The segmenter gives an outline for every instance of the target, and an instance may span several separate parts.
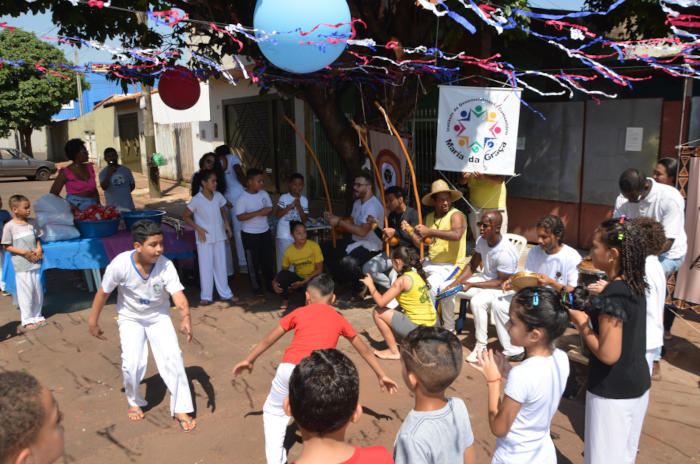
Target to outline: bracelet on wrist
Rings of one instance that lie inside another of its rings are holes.
[[[501,378],[497,378],[499,379],[489,380],[487,380],[487,384],[491,383],[500,382],[501,380]]]

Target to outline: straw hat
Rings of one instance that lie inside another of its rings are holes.
[[[431,192],[423,197],[421,201],[422,204],[428,206],[433,206],[433,204],[431,196],[440,193],[445,192],[449,192],[451,197],[451,201],[453,202],[461,198],[464,195],[460,192],[455,190],[450,189],[449,185],[443,180],[437,180],[431,184]]]

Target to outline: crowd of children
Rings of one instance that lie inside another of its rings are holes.
[[[415,247],[401,244],[388,253],[394,277],[385,293],[379,293],[370,274],[361,280],[376,304],[372,316],[389,349],[372,353],[349,322],[332,307],[337,289],[331,275],[323,273],[324,257],[320,246],[307,238],[308,201],[302,196],[303,176],[294,173],[289,180],[290,191],[278,201],[277,253],[279,274],[273,275],[273,242],[267,219],[273,209],[260,169],[247,170],[247,184],[233,204],[221,192],[222,170],[207,162],[207,154],[193,178],[192,196],[182,219],[196,230],[201,280],[200,305],[212,302],[214,285],[221,299],[237,301],[229,287],[225,243],[233,234],[229,210],[235,210],[253,294],[274,291],[282,295],[282,310],[288,307],[290,291],[301,290],[306,304],[287,314],[232,371],[234,377],[253,370],[256,360],[290,330],[295,333],[277,368],[263,411],[266,458],[269,464],[287,463],[284,439],[290,417],[298,424],[305,447],[296,463],[474,463],[477,459],[469,414],[464,400],[445,393],[462,371],[462,345],[442,313],[444,329],[433,306],[434,291]],[[485,377],[488,393],[487,413],[491,431],[497,438],[491,463],[556,463],[556,452],[549,429],[569,377],[569,357],[554,344],[572,322],[590,349],[585,421],[585,463],[634,463],[649,396],[650,382],[658,357],[663,327],[664,272],[657,258],[665,244],[664,228],[653,219],[623,217],[604,221],[594,233],[591,263],[606,274],[608,283],[591,289],[569,285],[528,287],[510,296],[505,328],[510,344],[524,351],[520,364],[512,368],[507,356],[479,345],[466,360]],[[120,254],[109,264],[93,303],[88,327],[93,336],[103,340],[98,318],[111,292],[118,290],[117,310],[122,352],[122,365],[129,421],[143,420],[146,401],[138,388],[146,372],[149,342],[160,374],[171,394],[170,412],[183,433],[194,431],[193,406],[182,355],[169,311],[171,298],[182,317],[180,331],[193,339],[189,305],[173,264],[163,256],[163,234],[159,225],[146,219],[132,226],[134,249]],[[0,416],[23,429],[0,427],[0,454],[6,462],[53,462],[63,449],[63,428],[58,406],[48,390],[26,373],[0,373]],[[386,375],[377,358],[400,360],[404,384],[416,402],[396,435],[393,456],[383,447],[358,448],[344,443],[347,428],[361,419],[358,369],[335,347],[342,335],[377,375],[380,390],[393,394],[400,386]],[[26,197],[16,194],[8,200],[14,219],[0,211],[3,223],[2,242],[14,265],[22,325],[30,331],[47,325],[41,313],[43,294],[40,273],[42,259],[41,232]],[[506,269],[488,259],[489,247],[506,246],[500,235],[500,212],[484,214],[476,257],[454,283],[493,282],[488,291],[498,292],[517,267],[517,254],[504,250]],[[483,260],[485,274],[493,270],[493,276],[476,281],[470,275]],[[484,333],[485,321],[476,325]],[[403,338],[397,346],[395,333]]]

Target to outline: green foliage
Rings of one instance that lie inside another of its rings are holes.
[[[55,75],[41,73],[33,65],[44,60],[44,67],[48,68],[47,63],[58,63],[69,64],[61,50],[46,42],[39,39],[32,33],[16,30],[12,34],[8,29],[0,34],[0,57],[6,60],[23,60],[26,64],[22,66],[16,66],[5,64],[0,69],[0,136],[6,137],[11,129],[25,130],[46,125],[51,122],[51,117],[60,111],[61,106],[77,98],[77,87],[75,73],[57,69],[53,70],[72,79],[68,80]],[[83,89],[89,89],[89,85],[81,75]]]
[[[609,32],[618,27],[625,28],[629,35],[625,40],[634,40],[668,36],[671,31],[669,25],[665,24],[666,16],[657,0],[628,0],[605,16],[592,16],[589,20],[603,30]],[[586,9],[593,11],[606,11],[616,0],[585,0]],[[699,8],[683,8],[670,5],[674,9],[685,14],[698,14]]]

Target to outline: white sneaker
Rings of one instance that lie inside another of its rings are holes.
[[[477,344],[465,361],[468,363],[478,363],[477,352],[484,350],[487,347],[480,345]]]

